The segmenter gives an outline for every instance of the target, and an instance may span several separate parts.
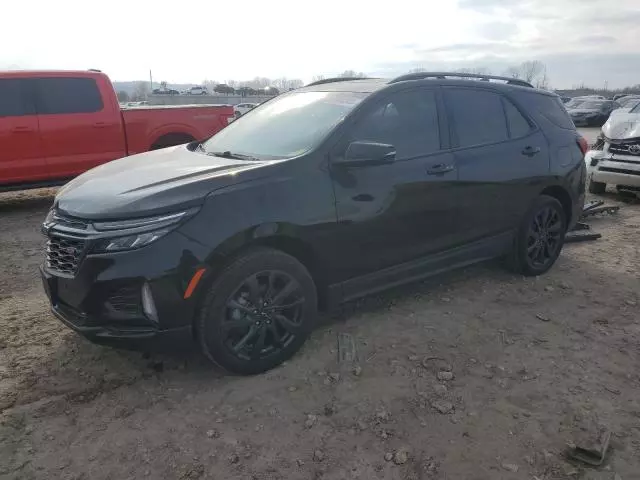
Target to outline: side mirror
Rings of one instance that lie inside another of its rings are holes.
[[[348,146],[344,156],[335,160],[334,163],[340,165],[357,167],[360,166],[371,166],[388,164],[394,162],[396,157],[396,150],[393,145],[369,141],[354,141]]]

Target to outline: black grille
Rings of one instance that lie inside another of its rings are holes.
[[[598,170],[604,172],[618,173],[632,175],[640,176],[640,171],[625,169],[616,168],[608,167],[602,167]]]
[[[53,271],[71,275],[75,274],[83,255],[85,244],[83,240],[64,238],[54,234],[50,236],[47,243],[46,256],[46,263],[48,268]]]
[[[640,156],[640,142],[631,142],[633,143],[615,144],[609,144],[609,152],[612,153],[627,155],[636,156]]]
[[[129,315],[137,315],[141,312],[140,289],[137,287],[125,287],[117,289],[111,292],[108,297],[108,302],[113,309],[117,312]]]

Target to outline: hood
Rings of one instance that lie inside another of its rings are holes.
[[[625,140],[640,137],[640,113],[621,113],[609,118],[602,128],[602,133],[606,138],[616,140]]]
[[[188,150],[186,144],[131,156],[102,165],[86,172],[65,185],[58,193],[54,202],[61,213],[85,219],[117,219],[147,216],[172,210],[177,210],[201,204],[207,195],[216,189],[255,178],[257,171],[274,162],[244,161],[211,156]]]
[[[601,112],[597,109],[586,109],[576,108],[574,109],[569,109],[568,111],[571,115],[578,114],[596,114]]]

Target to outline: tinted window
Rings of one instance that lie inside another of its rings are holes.
[[[447,101],[454,120],[458,141],[458,145],[462,147],[500,142],[508,139],[507,125],[500,95],[495,93],[481,90],[453,89],[447,91]]]
[[[25,104],[22,89],[23,82],[19,79],[0,79],[0,117],[6,117],[27,115],[31,113]]]
[[[351,141],[360,140],[367,140],[394,145],[399,159],[431,153],[440,150],[440,142],[436,96],[433,91],[425,90],[411,90],[393,94],[386,99],[383,104],[358,121],[350,137]]]
[[[566,129],[574,130],[575,127],[559,97],[542,94],[518,92],[518,99],[522,102],[529,112],[536,112],[557,126]]]
[[[504,109],[505,111],[509,133],[511,138],[519,138],[524,136],[531,130],[531,126],[524,116],[520,112],[510,101],[505,98],[503,98]]]
[[[38,113],[43,114],[56,114],[89,113],[96,112],[102,110],[103,106],[101,95],[95,80],[88,78],[43,78],[38,80]]]

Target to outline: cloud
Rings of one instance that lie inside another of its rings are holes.
[[[508,39],[517,35],[519,31],[519,28],[516,23],[503,21],[491,21],[491,22],[480,24],[476,30],[480,37],[492,40],[503,40]]]
[[[584,36],[579,39],[579,43],[584,44],[598,45],[603,44],[612,44],[617,42],[616,38],[612,36],[608,35],[587,35],[589,36]]]

